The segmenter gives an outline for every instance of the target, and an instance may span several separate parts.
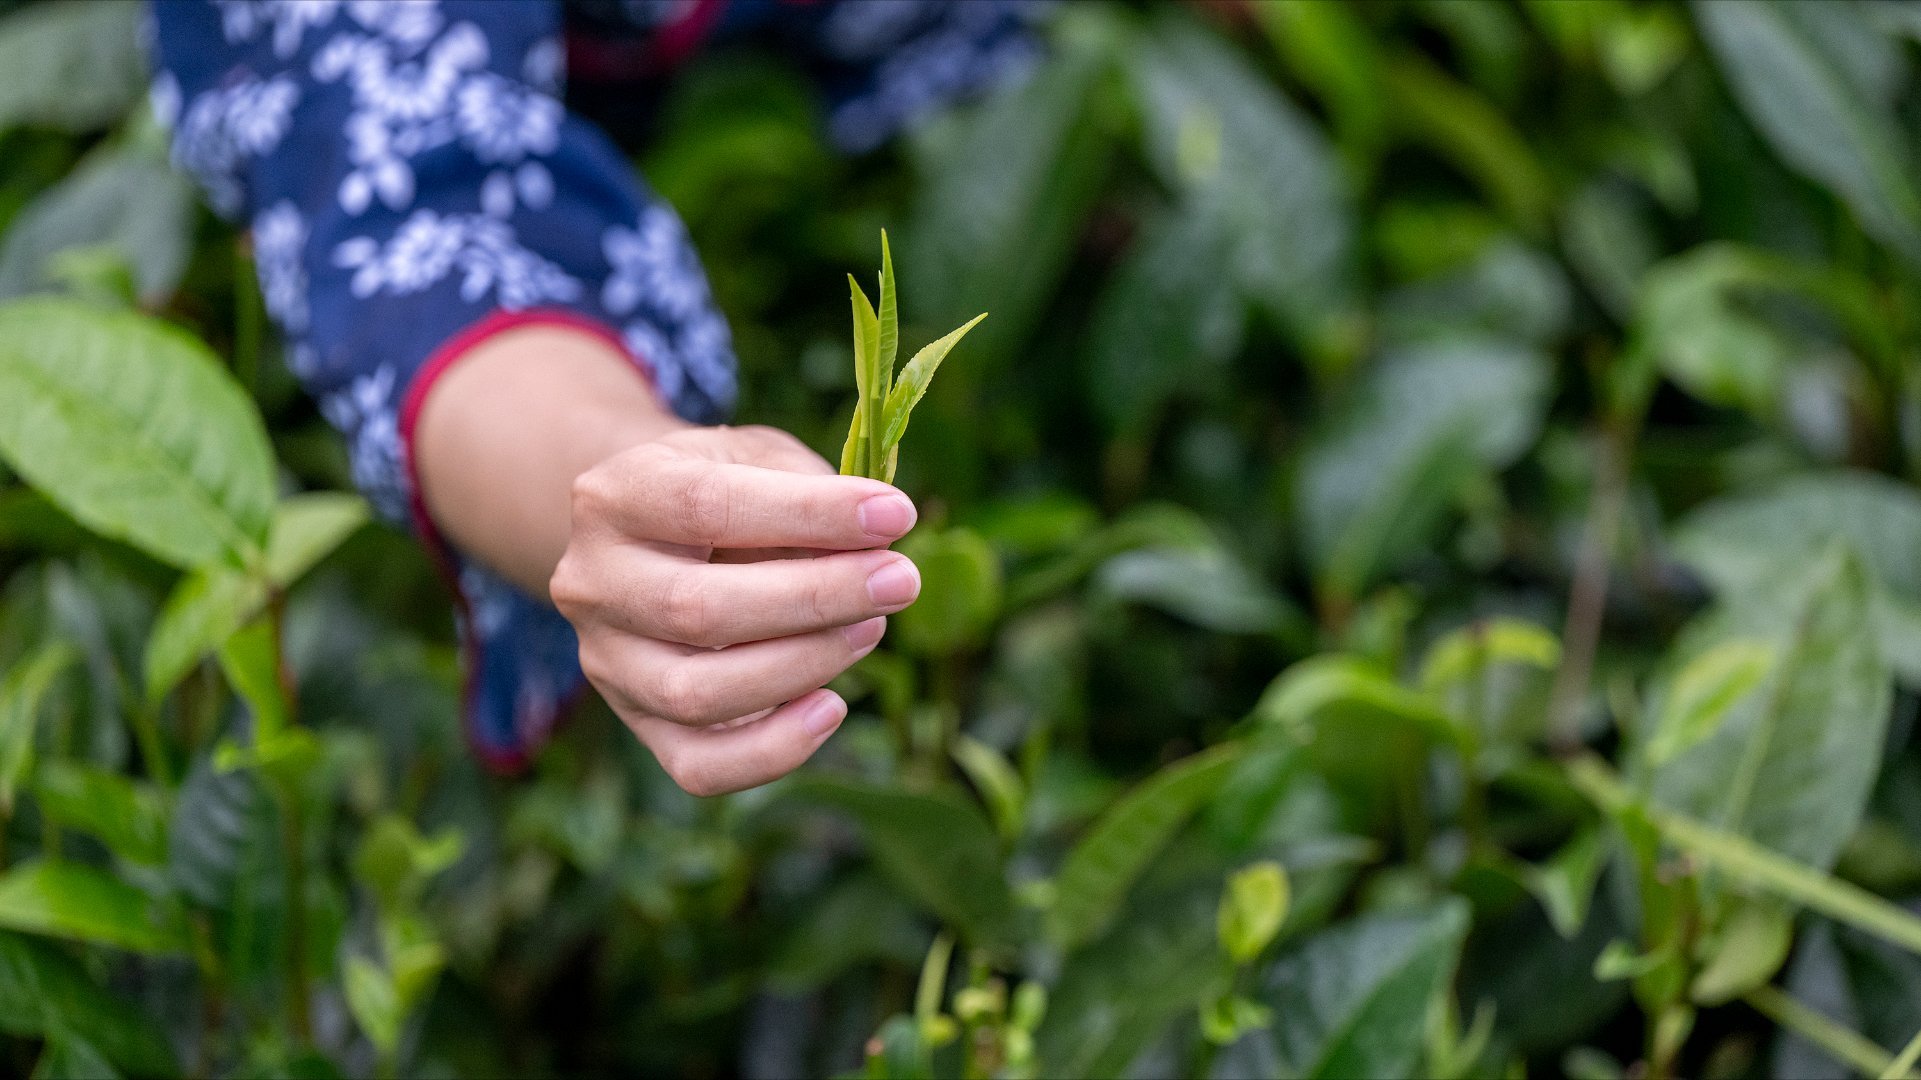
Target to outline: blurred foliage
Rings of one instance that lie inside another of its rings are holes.
[[[34,1076],[652,1074],[691,1076],[1830,1076],[1911,1067],[1921,1022],[1921,489],[1921,199],[1916,8],[1887,1],[1422,0],[1063,6],[1035,77],[928,123],[889,152],[851,161],[829,154],[803,80],[775,57],[726,51],[680,79],[639,168],[685,214],[737,336],[746,420],[784,425],[831,453],[854,391],[842,283],[886,225],[899,240],[910,341],[993,311],[922,403],[898,481],[921,502],[922,601],[842,684],[856,712],[811,767],[773,787],[705,803],[682,795],[604,710],[588,709],[522,780],[485,777],[461,748],[449,604],[409,540],[365,524],[336,443],[274,355],[243,240],[197,208],[140,103],[134,6],[93,1],[0,6],[0,708],[0,1072]]]

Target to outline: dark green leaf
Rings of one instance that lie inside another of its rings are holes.
[[[1068,854],[1055,878],[1054,901],[1048,913],[1048,932],[1059,944],[1071,949],[1100,935],[1119,911],[1133,885],[1178,830],[1217,790],[1248,747],[1244,742],[1225,743],[1164,768],[1140,784],[1109,809]]]
[[[1913,182],[1913,162],[1902,136],[1903,127],[1884,89],[1889,80],[1872,72],[1892,68],[1892,64],[1863,60],[1863,52],[1889,51],[1889,43],[1876,43],[1860,5],[1825,1],[1819,3],[1733,4],[1697,2],[1693,8],[1703,36],[1746,113],[1777,152],[1795,170],[1832,190],[1857,216],[1865,230],[1912,260],[1921,261],[1921,201]]]
[[[43,1037],[56,1030],[87,1041],[109,1061],[128,1072],[144,1076],[177,1076],[179,1068],[165,1033],[123,995],[99,986],[80,964],[55,944],[0,930],[0,1030],[16,1036]]]
[[[1550,390],[1546,360],[1533,350],[1494,341],[1438,344],[1389,353],[1364,379],[1351,396],[1333,412],[1301,455],[1294,502],[1305,549],[1322,591],[1332,600],[1353,600],[1381,574],[1430,543],[1445,511],[1468,479],[1511,463],[1535,440]]]
[[[1314,935],[1276,963],[1267,974],[1261,999],[1273,1009],[1276,1020],[1271,1037],[1276,1057],[1287,1075],[1302,1077],[1409,1077],[1417,1075],[1426,1016],[1454,970],[1468,925],[1467,905],[1455,900],[1418,914],[1365,916]]]
[[[892,617],[892,626],[905,648],[924,656],[944,656],[978,645],[1000,613],[1003,589],[1000,562],[993,550],[972,530],[958,528],[937,532],[921,528],[900,543],[899,551],[913,560],[922,575],[922,590],[913,605]]]
[[[846,812],[862,826],[878,865],[911,897],[976,941],[1000,942],[1009,931],[1014,909],[996,836],[989,822],[972,803],[950,791],[914,793],[817,776],[803,778],[789,789],[793,797]]]

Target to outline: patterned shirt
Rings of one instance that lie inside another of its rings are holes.
[[[506,771],[522,766],[584,686],[573,630],[551,607],[451,548],[432,526],[420,497],[409,451],[413,425],[432,379],[482,339],[513,326],[554,322],[586,329],[619,346],[678,415],[703,423],[724,418],[734,402],[731,338],[679,216],[646,187],[605,132],[563,104],[569,67],[579,90],[660,82],[704,43],[753,35],[793,51],[826,92],[828,137],[846,151],[868,150],[919,115],[1028,66],[1035,56],[1028,4],[1001,0],[152,0],[156,111],[173,132],[173,155],[222,215],[250,226],[264,303],[288,342],[288,364],[347,440],[355,480],[383,516],[415,527],[454,584],[467,673],[465,725],[481,759]]]

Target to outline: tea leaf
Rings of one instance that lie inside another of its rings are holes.
[[[1277,1018],[1272,1031],[1254,1037],[1270,1042],[1284,1074],[1303,1078],[1416,1075],[1426,1014],[1445,987],[1458,958],[1469,923],[1466,903],[1452,898],[1444,904],[1416,914],[1364,916],[1315,935],[1277,963],[1268,975],[1262,997]]]
[[[1790,168],[1832,190],[1854,213],[1865,230],[1912,260],[1921,261],[1921,196],[1912,182],[1902,121],[1891,105],[1893,95],[1863,76],[1879,65],[1862,63],[1861,48],[1888,53],[1897,46],[1873,33],[1861,11],[1847,4],[1733,5],[1700,2],[1692,6],[1702,34],[1743,110]]]
[[[250,576],[215,565],[185,577],[167,599],[147,641],[143,665],[146,694],[149,703],[157,703],[169,693],[201,658],[215,651],[265,604],[268,588]]]
[[[1133,884],[1180,827],[1218,787],[1223,778],[1247,751],[1246,742],[1229,742],[1179,761],[1150,776],[1109,810],[1067,855],[1055,880],[1056,899],[1048,914],[1048,932],[1063,948],[1070,949],[1096,938],[1116,916]]]
[[[117,857],[139,865],[160,866],[167,860],[166,809],[162,793],[155,786],[89,765],[66,761],[50,761],[38,771],[33,792],[41,814],[52,822],[96,837]]]
[[[877,473],[876,450],[880,414],[889,388],[879,368],[880,351],[878,318],[870,301],[853,277],[848,275],[853,307],[856,357],[856,385],[863,407],[860,411],[864,424],[860,436],[866,448],[857,452],[856,459],[860,475],[873,476]]]
[[[1289,884],[1281,864],[1269,861],[1249,866],[1229,877],[1217,917],[1217,937],[1229,958],[1236,964],[1245,964],[1257,958],[1273,940],[1285,920],[1289,904]]]
[[[795,798],[846,812],[863,827],[877,864],[904,892],[978,943],[999,941],[1009,929],[1014,910],[996,835],[975,804],[947,790],[914,793],[821,776],[801,778],[788,790]]]
[[[884,228],[881,232],[882,266],[880,278],[880,297],[878,313],[878,368],[884,378],[876,385],[892,385],[896,366],[899,338],[896,282],[887,235]]]
[[[44,645],[9,671],[0,686],[0,815],[11,815],[16,791],[32,766],[41,705],[55,679],[79,658],[75,650],[64,642],[55,641]]]
[[[1761,686],[1736,700],[1711,735],[1654,768],[1650,786],[1658,802],[1713,826],[1750,837],[1784,855],[1821,869],[1829,868],[1858,824],[1876,774],[1892,696],[1891,676],[1878,651],[1869,626],[1869,595],[1865,569],[1839,544],[1806,570],[1783,604],[1771,598],[1758,608],[1726,607],[1693,629],[1695,639],[1766,640],[1779,654]]]
[[[53,943],[9,932],[0,932],[0,1032],[23,1037],[45,1037],[57,1029],[82,1039],[100,1051],[108,1061],[138,1076],[177,1076],[178,1065],[165,1033],[125,995],[99,986],[76,960]]]
[[[0,21],[0,69],[10,73],[0,88],[0,133],[19,125],[48,125],[76,132],[111,126],[136,106],[147,89],[143,75],[147,65],[137,37],[143,6],[131,0],[95,0],[87,3],[48,4],[12,12]]]
[[[34,860],[20,863],[0,876],[0,927],[26,932],[106,945],[137,952],[160,954],[185,952],[187,945],[186,933],[176,917],[160,909],[147,894],[101,870],[77,863]]]
[[[1763,682],[1776,660],[1776,650],[1766,642],[1739,639],[1723,642],[1696,657],[1681,670],[1668,690],[1648,753],[1649,762],[1659,765],[1708,738],[1736,705]]]
[[[891,452],[899,443],[907,427],[911,412],[925,394],[935,372],[952,348],[975,326],[988,316],[982,313],[954,331],[919,350],[900,373],[900,377],[887,396],[885,404],[885,426],[878,443],[884,452]]]
[[[174,292],[187,265],[193,236],[194,192],[189,180],[169,165],[161,154],[116,149],[90,159],[84,167],[22,209],[0,245],[0,298],[47,291],[56,284],[56,265],[62,255],[88,249],[130,272],[141,303],[158,306]]]
[[[246,395],[205,347],[186,333],[146,317],[59,299],[29,299],[0,307],[0,453],[19,474],[84,525],[186,570],[221,561],[242,565],[259,558],[274,506],[273,462],[261,419]]]

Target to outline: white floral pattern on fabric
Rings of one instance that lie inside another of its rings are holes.
[[[302,94],[295,80],[283,75],[268,79],[247,79],[225,88],[213,90],[196,97],[177,126],[173,146],[173,160],[202,184],[216,209],[230,216],[241,211],[245,193],[238,173],[250,159],[271,153],[285,137],[291,125],[291,115]]]
[[[316,53],[311,67],[315,78],[324,83],[346,82],[355,104],[344,125],[352,168],[342,179],[338,195],[341,208],[353,216],[368,212],[376,198],[391,210],[410,208],[415,188],[414,159],[451,144],[459,144],[483,164],[507,167],[489,174],[482,192],[484,209],[498,218],[510,216],[517,202],[541,210],[551,203],[554,184],[546,167],[533,159],[553,154],[559,146],[564,109],[552,92],[542,86],[557,79],[557,46],[540,43],[522,62],[538,80],[520,83],[487,70],[490,46],[474,24],[461,21],[428,38],[398,37],[390,33],[339,33]]]
[[[601,302],[615,316],[629,315],[643,300],[675,320],[693,317],[711,306],[711,297],[705,276],[683,224],[676,215],[657,203],[644,207],[634,228],[614,224],[602,234],[602,249],[611,272],[602,287]]]
[[[309,232],[297,206],[291,200],[282,200],[256,216],[252,224],[254,256],[266,309],[290,335],[302,335],[307,331],[310,317],[307,293],[308,280],[303,260]]]
[[[378,512],[392,520],[406,520],[410,495],[405,488],[405,450],[399,434],[395,392],[395,371],[390,365],[383,365],[370,373],[353,378],[342,390],[322,395],[318,404],[329,423],[346,434],[353,479]]]
[[[460,298],[471,304],[487,299],[490,292],[499,307],[513,312],[544,303],[575,301],[582,293],[582,284],[555,264],[520,245],[510,224],[487,215],[443,214],[424,209],[412,213],[384,245],[370,236],[354,237],[335,247],[334,265],[354,271],[350,285],[353,296],[364,299],[381,294],[404,296],[428,290],[457,269],[461,275]]]

